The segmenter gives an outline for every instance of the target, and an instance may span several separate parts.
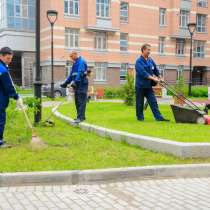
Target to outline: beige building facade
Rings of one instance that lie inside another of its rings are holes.
[[[47,1],[41,1],[41,52],[42,78],[44,83],[49,83],[51,78],[50,61],[51,57],[50,32],[50,27],[46,17],[46,11],[49,9],[57,10],[59,14],[54,30],[55,70],[55,76],[56,80],[64,80],[68,72],[71,65],[68,55],[73,50],[77,50],[87,61],[89,66],[93,71],[91,82],[95,87],[118,86],[126,81],[127,70],[135,68],[135,61],[140,55],[140,48],[143,43],[150,43],[152,46],[152,56],[159,67],[161,73],[168,82],[175,83],[179,75],[183,75],[188,83],[189,77],[190,34],[186,25],[190,22],[197,22],[197,28],[194,36],[193,51],[193,85],[206,85],[210,83],[210,36],[209,32],[210,24],[210,4],[207,0],[121,0],[49,0]]]

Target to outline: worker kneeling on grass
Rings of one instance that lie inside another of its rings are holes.
[[[136,112],[137,120],[142,121],[144,120],[144,98],[146,98],[149,104],[154,116],[157,121],[169,121],[164,118],[161,114],[159,110],[158,104],[153,90],[153,86],[158,85],[156,84],[162,80],[159,71],[154,61],[149,57],[150,55],[151,49],[151,45],[147,44],[145,44],[141,47],[142,55],[137,59],[135,68],[136,70],[136,82],[135,86],[136,92]]]
[[[23,107],[23,103],[21,98],[20,97],[17,93],[14,86],[9,72],[9,68],[8,66],[11,62],[13,57],[13,53],[11,49],[7,47],[5,47],[0,50],[0,148],[5,148],[10,147],[9,145],[5,144],[4,138],[3,138],[6,120],[6,110],[8,106],[10,97],[11,98],[17,100],[17,106],[19,107]]]
[[[77,113],[77,119],[75,119],[74,123],[77,124],[85,120],[85,115],[87,99],[88,85],[88,77],[87,79],[88,70],[86,61],[80,56],[78,54],[76,51],[73,51],[70,55],[71,60],[74,62],[70,74],[64,83],[62,84],[61,85],[62,88],[66,88],[68,85],[69,84],[74,89],[75,95],[75,102]]]

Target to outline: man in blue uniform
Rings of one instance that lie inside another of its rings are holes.
[[[150,55],[151,49],[151,45],[147,44],[144,44],[141,49],[142,53],[142,55],[137,59],[135,67],[136,71],[136,82],[135,86],[136,90],[136,114],[137,120],[142,121],[144,120],[144,98],[146,98],[155,118],[158,121],[168,121],[161,115],[154,92],[152,87],[156,85],[157,83],[161,81],[161,77],[158,69],[154,61],[149,57]]]
[[[22,100],[17,93],[15,89],[10,75],[8,66],[11,62],[13,57],[13,53],[11,49],[7,47],[5,47],[0,50],[0,148],[7,147],[9,146],[5,144],[3,137],[6,120],[6,109],[8,106],[10,97],[16,100],[17,100],[17,104],[19,107],[23,107],[23,103]]]
[[[75,119],[74,123],[78,124],[86,119],[85,116],[86,106],[87,100],[88,84],[87,73],[88,69],[86,61],[80,56],[78,54],[76,51],[73,51],[70,55],[71,60],[74,62],[71,70],[70,74],[64,83],[62,84],[61,85],[62,88],[66,88],[70,83],[70,86],[74,89],[75,93],[75,102],[77,113],[77,119]]]

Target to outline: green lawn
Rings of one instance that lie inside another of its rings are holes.
[[[31,133],[24,122],[22,113],[17,113],[11,117],[11,112],[8,117],[5,137],[8,142],[14,145],[14,147],[10,149],[0,149],[1,164],[0,165],[0,172],[36,171],[59,170],[97,169],[102,168],[122,167],[133,166],[157,165],[166,164],[174,164],[193,163],[210,162],[210,159],[189,159],[183,160],[169,155],[157,153],[132,146],[130,146],[124,143],[117,143],[105,138],[101,138],[93,134],[82,131],[78,128],[74,128],[67,124],[55,118],[56,127],[52,128],[37,127],[36,130],[38,135],[49,145],[47,149],[35,152],[31,150],[28,144],[31,137]],[[94,107],[98,107],[95,113],[105,110],[105,108],[111,104],[100,104],[102,105],[91,104],[89,107],[89,116],[92,109],[94,112]],[[44,110],[45,118],[49,111]],[[132,116],[132,112],[128,114]],[[113,104],[114,107],[118,106]]]
[[[91,102],[87,108],[87,122],[109,128],[111,128],[123,131],[127,131],[132,133],[164,138],[164,139],[175,140],[183,142],[210,142],[210,126],[205,125],[189,124],[176,124],[174,120],[172,112],[169,105],[161,105],[160,108],[165,118],[171,119],[171,122],[157,122],[155,121],[149,108],[148,109],[145,114],[145,121],[141,122],[137,121],[135,117],[135,107],[129,107],[123,104],[119,103],[99,103]],[[75,109],[73,105],[68,105],[68,104],[59,109],[61,112],[69,116],[74,117],[75,115]]]
[[[18,90],[17,90],[20,95],[28,95],[33,94],[33,89],[28,89],[18,88]]]

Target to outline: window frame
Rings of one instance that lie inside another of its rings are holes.
[[[184,65],[179,65],[177,69],[177,75],[176,80],[181,79],[179,78],[184,76]]]
[[[27,18],[25,19],[29,18],[29,10],[28,8],[29,4],[28,0],[27,1],[26,5],[24,2],[23,4],[23,0],[20,0],[20,3],[17,3],[15,0],[13,1],[14,5],[14,13],[13,13],[15,18]],[[24,17],[23,15],[23,11],[24,11],[23,7],[27,8],[26,9],[26,13],[27,13]],[[17,7],[18,6],[20,10],[19,15],[17,15],[17,9],[16,11]]]
[[[190,11],[185,9],[181,9],[180,11],[179,22],[179,27],[185,29],[189,28],[187,26],[190,20]],[[186,14],[183,14],[184,13]]]
[[[95,35],[95,47],[96,51],[106,51],[108,47],[108,34],[105,32],[96,32]]]
[[[105,82],[107,81],[107,77],[108,63],[104,62],[96,62],[95,65],[95,76],[94,81],[97,82]]]
[[[101,18],[105,19],[110,18],[111,1],[111,0],[96,0],[96,16],[97,18]],[[107,4],[106,1],[108,2]],[[103,2],[101,1],[105,1]]]
[[[65,47],[68,49],[78,49],[80,46],[80,29],[76,28],[72,28],[66,27],[65,30]],[[72,45],[70,44],[73,43]],[[71,39],[72,37],[72,41]],[[76,44],[77,43],[79,44]]]
[[[80,0],[64,0],[64,15],[68,16],[72,16],[79,17],[80,15]],[[79,13],[76,13],[76,3],[78,7],[78,11],[77,12]],[[73,7],[73,12],[71,12],[71,3]],[[66,12],[66,7],[65,5],[67,2],[67,10]]]
[[[121,1],[120,4],[120,22],[123,23],[128,23],[129,21],[129,3],[124,1]],[[126,9],[122,9],[122,4],[124,4],[128,7]],[[123,15],[123,13],[128,13],[125,15]]]
[[[129,46],[129,35],[130,34],[126,33],[121,32],[120,35],[120,51],[123,52],[128,52]],[[122,36],[125,35],[125,39],[122,39]],[[126,44],[123,44],[124,43]]]
[[[166,10],[167,12],[166,8],[159,8],[159,25],[162,26],[166,26]]]
[[[207,31],[207,15],[203,14],[196,14],[196,31],[200,33],[206,33]],[[202,24],[198,25],[199,21],[201,23]],[[200,19],[201,17],[200,21],[198,20],[200,16]],[[203,22],[202,21],[204,21],[204,25]]]
[[[197,7],[208,8],[208,0],[197,0]]]
[[[193,57],[196,58],[205,58],[205,46],[206,42],[204,41],[198,40],[194,40],[193,47]],[[198,51],[198,47],[201,49],[203,49],[203,51]]]
[[[165,42],[166,38],[161,36],[160,38],[159,36],[159,44],[158,49],[159,55],[164,55],[165,53]]]
[[[164,78],[165,78],[165,74],[166,66],[165,64],[160,64],[158,70],[159,68],[160,75]]]
[[[128,72],[129,68],[129,64],[127,63],[121,63],[120,72],[120,80],[121,82],[126,81],[126,79]],[[122,73],[123,71],[123,75]]]
[[[176,55],[179,56],[184,56],[185,54],[185,44],[186,44],[184,39],[177,38],[176,41]]]

